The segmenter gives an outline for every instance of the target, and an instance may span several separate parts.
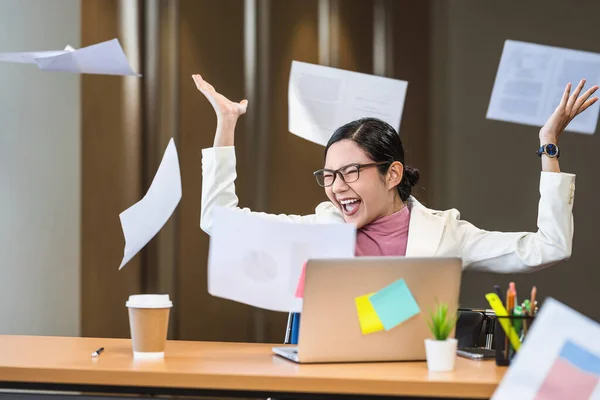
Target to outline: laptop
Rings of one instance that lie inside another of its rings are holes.
[[[277,355],[298,363],[370,362],[389,361],[425,361],[424,339],[432,337],[426,322],[429,315],[428,310],[433,310],[437,301],[449,303],[449,310],[457,310],[463,262],[458,258],[357,257],[346,259],[314,259],[307,262],[304,288],[303,307],[300,323],[298,346],[273,347],[273,352]],[[379,291],[399,279],[403,279],[420,308],[420,313],[391,329],[364,335],[361,330],[354,298]]]

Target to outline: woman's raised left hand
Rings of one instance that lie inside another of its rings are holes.
[[[556,144],[560,135],[571,121],[579,114],[583,112],[598,100],[598,97],[589,98],[600,87],[596,85],[590,88],[580,96],[580,93],[586,81],[582,79],[572,94],[570,94],[571,88],[571,83],[568,83],[563,94],[561,101],[540,131],[540,139],[542,143],[552,143]]]

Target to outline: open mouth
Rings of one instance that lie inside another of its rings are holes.
[[[352,199],[346,199],[340,200],[341,209],[346,216],[351,216],[357,213],[359,209],[361,202],[361,200],[354,198]]]

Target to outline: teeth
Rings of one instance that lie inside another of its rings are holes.
[[[343,205],[349,204],[360,201],[357,199],[348,199],[346,200],[342,200],[339,202]]]

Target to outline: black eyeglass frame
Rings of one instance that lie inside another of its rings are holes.
[[[338,175],[339,175],[343,182],[347,184],[348,183],[356,182],[360,177],[360,170],[366,168],[375,166],[388,165],[392,164],[392,162],[386,161],[377,162],[362,164],[358,163],[354,163],[343,166],[336,170],[325,169],[321,169],[314,172],[313,173],[320,187],[329,187],[333,185]],[[356,179],[349,181],[346,180],[342,171],[350,167],[355,167],[357,176]],[[326,172],[330,172],[333,176],[333,179],[330,184],[326,185],[319,180],[319,175],[320,173],[324,180],[323,174]]]

